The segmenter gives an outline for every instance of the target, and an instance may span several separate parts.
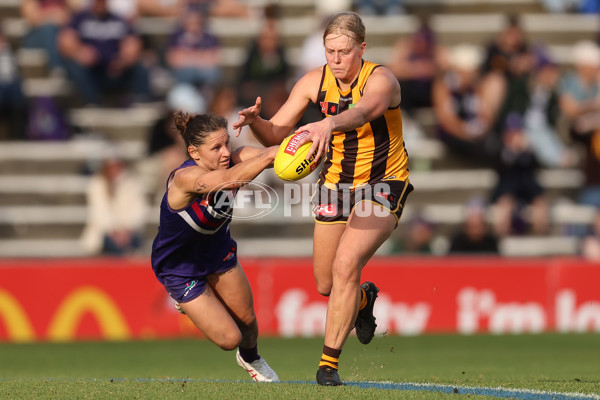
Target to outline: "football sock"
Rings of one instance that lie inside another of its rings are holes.
[[[258,360],[260,357],[257,351],[257,346],[254,346],[254,347],[247,349],[240,347],[239,346],[239,351],[240,355],[245,362],[251,363],[254,361]]]
[[[323,353],[321,359],[319,363],[319,368],[329,367],[337,370],[338,368],[339,358],[342,350],[334,349],[327,346],[323,346]]]
[[[360,291],[361,289],[361,298],[360,303],[359,310],[361,310],[365,308],[367,304],[367,298],[365,288],[364,290],[361,286]]]

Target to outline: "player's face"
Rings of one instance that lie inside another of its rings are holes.
[[[199,159],[203,166],[210,170],[227,169],[229,166],[231,153],[229,132],[225,129],[223,129],[210,133],[203,144],[197,147],[198,151]]]
[[[359,44],[352,40],[349,36],[337,33],[333,33],[326,36],[324,41],[326,60],[335,78],[344,83],[350,84],[356,78],[361,66],[361,60],[366,48],[366,43]]]

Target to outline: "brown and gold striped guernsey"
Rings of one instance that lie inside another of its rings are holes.
[[[390,108],[381,116],[355,130],[347,132],[337,131],[333,132],[330,141],[327,156],[318,182],[333,190],[338,188],[340,184],[349,185],[353,188],[368,183],[373,183],[383,180],[408,180],[408,157],[403,140],[401,111],[399,106],[395,108]],[[374,70],[381,66],[368,61],[363,60],[359,75],[348,90],[342,91],[328,66],[324,66],[318,98],[318,104],[324,117],[334,116],[353,107],[361,97],[368,78]]]

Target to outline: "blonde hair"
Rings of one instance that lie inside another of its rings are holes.
[[[355,41],[358,44],[365,42],[366,34],[366,30],[361,18],[357,13],[348,11],[349,12],[342,12],[335,15],[330,19],[325,28],[323,36],[323,42],[329,34],[339,34],[344,35]]]

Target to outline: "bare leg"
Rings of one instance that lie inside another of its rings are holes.
[[[229,312],[217,296],[211,286],[207,286],[206,291],[200,296],[189,302],[181,303],[180,307],[190,319],[207,338],[218,346],[225,350],[233,350],[238,346],[242,339],[242,334]],[[220,321],[216,325],[215,321]]]
[[[203,333],[212,341],[225,350],[232,350],[238,347],[240,348],[236,354],[236,360],[239,366],[246,370],[255,381],[270,382],[279,380],[277,374],[257,352],[258,327],[254,309],[251,289],[244,271],[239,265],[224,273],[209,276],[207,289],[205,293],[189,303],[180,304],[183,310]]]
[[[179,304],[186,314],[203,333],[207,338],[225,350],[233,350],[240,344],[245,347],[251,347],[256,345],[258,330],[253,305],[252,295],[248,281],[240,265],[220,275],[214,275],[209,278],[206,290],[202,295],[189,302]]]
[[[346,223],[332,224],[327,224],[315,223],[313,241],[313,270],[318,292],[326,297],[330,295],[333,280],[332,275],[332,268],[340,239],[346,228]]]
[[[245,348],[250,348],[256,346],[258,335],[258,328],[257,321],[254,309],[253,298],[250,286],[246,276],[242,268],[238,264],[236,267],[222,274],[209,276],[208,282],[231,316],[242,334],[242,338],[239,346]]]
[[[365,201],[358,204],[351,215],[343,234],[340,239],[333,264],[332,273],[332,289],[328,304],[325,334],[325,346],[336,349],[341,349],[354,325],[359,310],[361,270],[383,242],[388,238],[396,225],[396,218],[377,204]]]

